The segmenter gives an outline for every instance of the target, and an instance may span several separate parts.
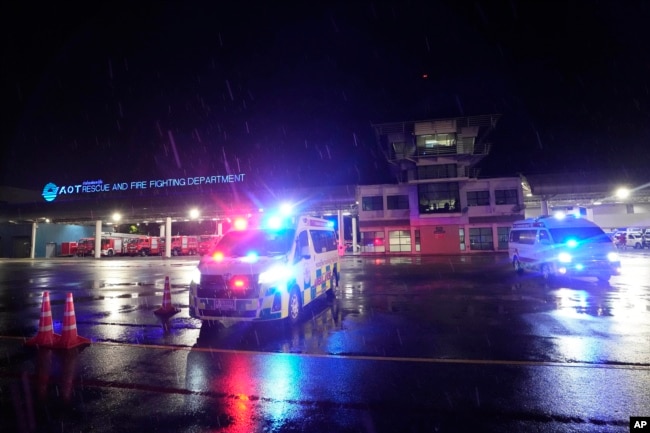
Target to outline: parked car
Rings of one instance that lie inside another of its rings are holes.
[[[640,232],[638,233],[627,233],[626,242],[626,247],[632,247],[635,249],[642,249],[644,246],[644,237]]]
[[[643,246],[646,248],[650,248],[650,230],[646,230],[643,236]]]

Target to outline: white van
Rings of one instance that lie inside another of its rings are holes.
[[[638,232],[628,232],[626,236],[626,247],[631,247],[635,249],[642,249],[644,246],[644,240],[643,235],[640,231]]]
[[[514,269],[519,272],[529,269],[541,272],[544,278],[548,279],[556,275],[563,275],[577,277],[595,277],[604,282],[608,281],[612,275],[619,275],[621,271],[620,259],[613,242],[598,225],[586,219],[570,215],[560,215],[556,216],[543,216],[518,221],[513,224],[509,236],[509,253]]]
[[[309,216],[283,218],[271,218],[263,220],[259,227],[228,231],[210,252],[202,257],[198,266],[200,277],[198,284],[194,281],[190,284],[189,301],[190,316],[205,321],[231,319],[242,321],[255,321],[287,319],[292,323],[298,321],[302,308],[318,297],[324,295],[334,296],[335,289],[338,285],[340,268],[337,237],[331,221]]]

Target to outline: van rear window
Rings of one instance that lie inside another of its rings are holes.
[[[511,230],[510,235],[510,242],[531,245],[535,243],[537,231],[536,229],[530,229],[526,230]]]
[[[566,243],[571,240],[580,242],[597,243],[612,243],[611,239],[598,227],[574,227],[572,228],[562,228],[550,229],[551,234],[555,243],[562,244]]]

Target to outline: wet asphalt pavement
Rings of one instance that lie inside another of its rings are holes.
[[[547,284],[534,274],[514,275],[504,255],[441,257],[346,257],[336,300],[320,300],[308,308],[300,325],[235,323],[202,324],[187,315],[188,284],[195,272],[197,258],[148,258],[0,260],[0,431],[74,432],[149,431],[202,432],[426,432],[487,431],[592,432],[629,431],[629,416],[650,416],[650,251],[623,252],[624,274],[605,286],[589,280],[560,280]],[[43,292],[49,291],[55,332],[60,333],[67,292],[73,294],[78,334],[92,340],[90,345],[68,350],[38,349],[23,344],[37,333]],[[171,280],[172,303],[181,310],[165,322],[152,313],[161,306],[165,276]]]

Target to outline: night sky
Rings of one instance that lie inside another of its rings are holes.
[[[482,164],[482,175],[515,175],[519,173],[622,173],[631,176],[648,171],[650,134],[650,1],[433,1],[421,2],[240,2],[226,7],[216,2],[5,2],[0,8],[2,23],[2,169],[0,185],[41,189],[46,182],[75,183],[96,178],[111,182],[244,172],[255,186],[280,187],[392,182],[371,124],[499,113],[503,115],[492,137],[493,152]]]

